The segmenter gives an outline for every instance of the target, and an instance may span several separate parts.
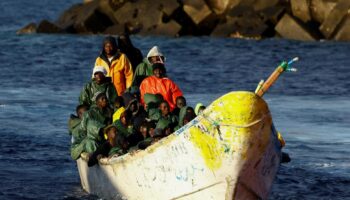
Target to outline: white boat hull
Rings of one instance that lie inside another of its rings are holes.
[[[162,200],[169,199],[228,199],[267,199],[280,163],[281,151],[281,146],[277,138],[276,133],[272,127],[272,119],[265,101],[253,93],[245,92],[234,92],[227,94],[215,101],[206,109],[204,113],[179,130],[143,151],[109,159],[101,159],[99,165],[89,168],[83,155],[77,162],[83,190],[107,199],[128,199],[132,200],[147,199],[158,199]]]

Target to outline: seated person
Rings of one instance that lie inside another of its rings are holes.
[[[72,135],[72,133],[80,124],[83,114],[88,110],[88,106],[83,104],[84,105],[78,105],[76,108],[76,115],[73,114],[72,113],[68,122],[68,127],[69,135]]]
[[[187,112],[184,117],[183,121],[183,125],[185,125],[194,119],[196,116],[193,112]]]
[[[164,120],[168,121],[168,126],[176,130],[178,128],[176,128],[178,124],[178,118],[174,115],[170,113],[170,108],[168,102],[165,101],[161,102],[161,103],[159,107],[160,112],[161,110],[161,115],[160,119],[157,124],[162,122],[162,120]]]
[[[112,111],[108,106],[106,94],[102,93],[98,93],[95,99],[96,105],[92,105],[88,111],[84,113],[81,122],[80,127],[86,134],[85,138],[81,142],[79,148],[78,148],[80,152],[76,152],[79,156],[82,151],[83,152],[91,153],[96,150],[98,146],[104,142],[103,131],[103,127],[104,127],[111,123],[112,115]]]
[[[196,107],[195,108],[195,114],[197,115],[201,114],[206,107],[201,103],[197,103]]]
[[[194,117],[195,119],[196,115],[193,108],[188,106],[185,106],[180,109],[179,118],[179,127],[182,127],[184,124],[184,118],[187,113],[191,113]]]
[[[182,96],[180,96],[176,98],[176,107],[173,111],[172,114],[173,114],[178,117],[179,117],[179,113],[181,108],[185,106],[187,106],[186,99]]]
[[[96,94],[102,92],[106,94],[108,100],[108,104],[112,109],[112,105],[113,105],[116,98],[118,96],[110,77],[106,77],[107,71],[102,67],[97,66],[96,68],[95,66],[93,73],[94,77],[93,78],[90,82],[86,84],[80,94],[79,101],[80,104],[84,104],[90,106],[95,103],[93,99]]]
[[[139,132],[141,133],[142,137],[143,140],[141,141],[135,146],[128,151],[130,152],[134,151],[138,149],[145,150],[148,146],[152,144],[153,139],[152,139],[151,135],[153,132],[155,127],[155,123],[151,122],[144,121],[140,126]]]
[[[180,89],[179,88],[173,81],[166,77],[166,71],[164,65],[160,63],[157,63],[153,65],[153,71],[154,75],[148,77],[143,80],[140,86],[141,103],[144,104],[144,95],[148,93],[149,94],[160,94],[162,95],[164,100],[167,101],[170,107],[170,112],[171,110],[172,112],[176,105],[176,98],[183,95]]]
[[[118,133],[124,137],[126,138],[127,137],[133,133],[132,120],[131,122],[132,117],[132,113],[128,110],[125,110],[121,115],[119,120],[118,120],[113,123],[117,128]]]
[[[104,132],[107,136],[107,141],[105,141],[102,145],[98,147],[96,151],[95,151],[89,156],[88,165],[89,167],[93,166],[98,163],[98,160],[102,157],[104,157],[116,155],[121,155],[125,153],[126,153],[127,145],[124,139],[118,133],[116,126],[112,124],[104,128]]]
[[[148,53],[146,58],[143,59],[143,60],[136,68],[133,79],[133,86],[139,88],[140,85],[145,78],[149,76],[153,75],[153,70],[152,65],[156,63],[162,63],[164,64],[165,59],[158,46],[153,46]]]
[[[144,97],[146,112],[148,113],[147,120],[148,121],[153,121],[155,122],[159,120],[161,116],[161,111],[160,113],[159,107],[160,103],[165,100],[163,100],[163,96],[160,94],[148,94],[148,93],[144,95]]]
[[[125,111],[125,107],[123,99],[121,96],[117,96],[119,97],[116,97],[114,104],[114,108],[113,121],[114,122],[119,119],[121,114]]]

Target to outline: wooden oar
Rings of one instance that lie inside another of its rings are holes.
[[[295,57],[287,63],[288,62],[283,62],[279,65],[265,82],[263,82],[263,80],[260,81],[258,86],[255,91],[255,92],[258,96],[262,97],[267,91],[276,81],[279,77],[284,71],[287,71],[294,72],[298,70],[295,68],[291,68],[291,65],[295,62],[299,60],[299,58],[297,57]]]

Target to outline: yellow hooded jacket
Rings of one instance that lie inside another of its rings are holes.
[[[101,66],[105,68],[107,72],[107,77],[111,77],[113,85],[114,85],[118,93],[118,96],[121,96],[127,88],[131,86],[133,78],[133,72],[131,64],[126,55],[122,53],[117,53],[110,63],[108,59],[102,54],[96,59],[95,66]]]

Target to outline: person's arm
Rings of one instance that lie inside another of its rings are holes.
[[[82,90],[81,91],[79,98],[79,103],[80,105],[84,104],[90,106],[91,104],[91,99],[89,93],[89,84],[86,84]]]
[[[180,96],[183,96],[183,94],[179,87],[172,81],[169,79],[171,81],[170,88],[172,99],[173,102],[176,106],[176,98]]]
[[[124,58],[123,63],[124,61],[124,72],[126,83],[126,88],[128,88],[132,85],[133,77],[133,73],[132,66],[129,60],[126,56],[125,54],[123,57]]]
[[[109,102],[113,109],[115,100],[118,96],[118,94],[113,84],[112,83],[108,85],[107,90],[107,95]]]

